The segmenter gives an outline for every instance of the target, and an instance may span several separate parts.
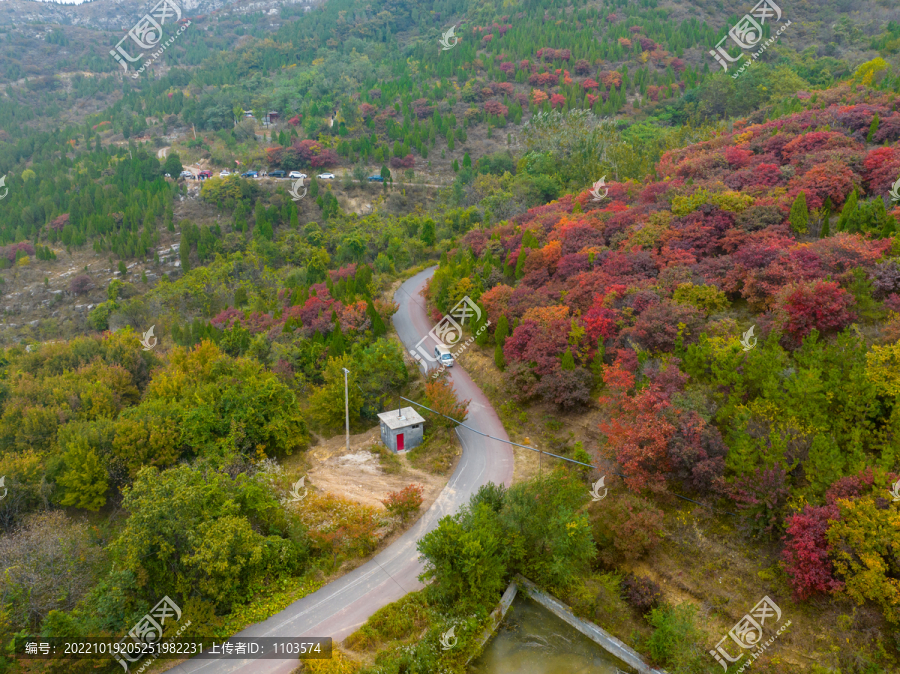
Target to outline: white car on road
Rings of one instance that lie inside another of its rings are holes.
[[[296,171],[291,171],[288,177],[292,179],[296,179],[301,178],[305,179],[308,177],[307,174]]]
[[[332,173],[323,173],[323,174],[316,175],[318,179],[329,180],[333,180],[336,176]]]
[[[224,170],[220,172],[219,176],[222,177],[226,177],[231,175],[231,173],[228,169],[224,169]]]

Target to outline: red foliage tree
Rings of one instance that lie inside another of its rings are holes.
[[[816,593],[829,593],[843,589],[843,583],[835,578],[833,566],[829,556],[830,550],[826,536],[830,520],[834,521],[840,519],[840,510],[837,505],[815,506],[807,504],[801,512],[788,516],[786,523],[785,545],[781,555],[785,571],[790,577],[790,581],[796,600],[804,600]]]
[[[580,75],[585,75],[589,73],[591,69],[590,63],[585,59],[580,59],[575,62],[574,68],[575,72]]]
[[[368,103],[364,103],[359,106],[359,112],[363,119],[367,120],[373,117],[377,112],[377,107]]]
[[[607,451],[611,458],[621,465],[626,476],[625,483],[633,491],[641,491],[646,488],[659,492],[665,488],[666,474],[671,471],[668,449],[669,442],[676,429],[666,416],[671,407],[668,398],[654,382],[631,398],[626,392],[634,385],[634,377],[618,362],[604,369],[603,379],[611,395],[601,398],[602,403],[611,403],[616,413],[610,416],[610,420],[601,424],[600,429],[607,437]]]
[[[850,324],[856,317],[854,312],[850,309],[854,302],[854,297],[835,282],[819,280],[811,282],[801,283],[790,286],[781,293],[778,299],[778,309],[783,315],[782,319],[784,331],[798,341],[804,339],[814,328],[821,333],[838,331]]]
[[[552,108],[562,108],[565,103],[565,96],[558,94],[552,94],[550,98],[550,104]]]
[[[504,105],[498,101],[489,101],[484,104],[485,111],[492,115],[499,116],[504,116],[504,117],[508,115],[508,107]]]
[[[588,78],[582,84],[582,88],[587,91],[599,88],[599,83],[592,79]]]

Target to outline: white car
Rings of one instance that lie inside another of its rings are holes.
[[[323,173],[323,174],[316,175],[318,179],[329,180],[333,180],[336,176],[332,173]]]
[[[291,171],[288,177],[292,179],[296,179],[301,178],[305,179],[308,177],[307,174],[296,171]]]
[[[228,169],[224,169],[224,170],[220,172],[219,176],[222,177],[226,177],[231,175],[231,173]]]
[[[193,178],[193,176],[192,172],[185,170],[183,170],[180,175],[181,178],[189,178],[187,179]]]

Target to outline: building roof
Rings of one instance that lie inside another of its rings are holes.
[[[399,410],[393,410],[378,414],[379,420],[393,430],[406,427],[422,423],[426,420],[421,416],[411,407],[406,407]]]

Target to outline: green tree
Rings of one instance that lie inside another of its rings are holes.
[[[423,536],[416,546],[425,559],[425,570],[418,578],[428,584],[428,592],[439,602],[459,613],[465,613],[477,607],[495,604],[507,582],[507,566],[510,548],[497,513],[486,503],[465,505],[456,515],[442,517],[437,528]]]
[[[463,168],[471,168],[472,166],[472,161],[470,156],[468,152],[464,152],[463,164]]]
[[[324,385],[314,389],[309,399],[310,416],[322,427],[331,430],[343,428],[345,420],[345,389],[343,368],[349,369],[354,365],[349,355],[345,354],[339,357],[329,357],[323,372]],[[349,412],[351,425],[359,421],[363,400],[363,396],[356,384],[357,374],[351,370],[348,380],[347,390],[349,395]]]
[[[435,237],[435,222],[430,218],[426,218],[422,224],[422,229],[420,237],[424,244],[429,247],[434,245]]]
[[[519,280],[524,277],[524,267],[527,257],[526,246],[522,245],[520,249],[519,255],[518,255],[514,274],[516,279]]]
[[[494,336],[495,344],[502,348],[504,345],[506,340],[509,335],[509,325],[508,320],[505,314],[501,314],[496,326]]]
[[[66,468],[57,481],[62,493],[60,503],[64,506],[73,506],[93,511],[100,510],[106,503],[106,493],[108,489],[108,472],[100,458],[85,438],[74,438],[62,458]]]
[[[501,345],[497,344],[494,351],[494,361],[497,368],[501,370],[505,370],[506,365],[505,360],[503,349]]]
[[[805,234],[807,230],[809,218],[805,192],[800,191],[792,205],[789,216],[789,220],[792,230],[797,234]]]
[[[867,136],[866,143],[873,143],[874,136],[878,129],[879,128],[880,120],[878,113],[874,114]]]
[[[182,163],[178,154],[174,152],[170,152],[166,158],[163,169],[164,173],[167,173],[174,178],[178,178],[184,169]]]
[[[579,573],[584,571],[596,552],[587,515],[578,511],[587,499],[587,492],[579,478],[563,469],[558,469],[549,474],[513,485],[506,494],[500,516],[501,522],[512,537],[512,549],[511,566],[527,577],[556,588],[562,588]]]
[[[842,232],[850,231],[849,229],[850,223],[856,211],[858,199],[856,189],[854,189],[843,206],[837,225],[837,231]]]
[[[561,358],[561,369],[566,370],[574,370],[576,366],[573,354],[571,353],[571,349],[567,348],[565,352]]]

